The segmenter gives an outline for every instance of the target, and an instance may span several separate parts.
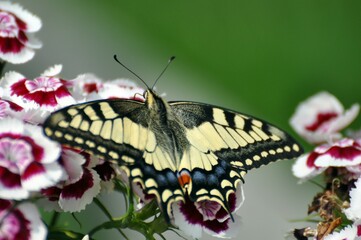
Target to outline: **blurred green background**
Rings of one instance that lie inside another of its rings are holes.
[[[157,85],[158,92],[166,92],[168,100],[192,100],[215,104],[263,118],[296,135],[289,126],[288,121],[298,103],[307,97],[321,90],[326,90],[336,95],[347,108],[354,102],[361,102],[360,86],[361,64],[361,2],[357,0],[339,1],[292,0],[218,1],[213,0],[203,1],[125,1],[115,0],[101,1],[89,0],[85,1],[75,0],[70,1],[20,0],[19,3],[42,19],[44,27],[36,35],[45,44],[32,61],[23,65],[8,65],[6,70],[15,70],[29,77],[35,77],[53,64],[63,63],[62,78],[71,79],[82,73],[91,72],[104,79],[114,79],[120,77],[135,78],[113,61],[112,54],[118,54],[119,58],[151,85],[172,55],[177,57]],[[282,239],[286,232],[295,227],[307,226],[307,223],[293,223],[289,221],[306,217],[307,205],[319,189],[310,183],[298,185],[290,170],[293,161],[284,161],[250,172],[246,177],[245,193],[246,201],[241,211],[243,219],[238,239]],[[78,214],[79,220],[94,219],[93,225],[101,219],[101,212],[92,207],[85,213]],[[109,195],[103,198],[109,199],[115,212],[119,210],[123,198]],[[121,239],[120,234],[110,230],[108,237]],[[353,127],[358,128],[361,120],[357,120]],[[78,229],[77,222],[68,223]],[[175,234],[169,234],[169,239],[175,239]]]

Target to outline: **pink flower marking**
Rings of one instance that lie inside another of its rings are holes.
[[[205,200],[204,201],[196,202],[195,205],[197,209],[201,214],[203,217],[203,221],[212,220],[216,219],[216,215],[221,208],[221,205],[218,203],[213,201]]]

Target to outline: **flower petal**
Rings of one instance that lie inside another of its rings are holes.
[[[351,189],[349,194],[350,196],[350,207],[344,211],[348,219],[352,220],[356,220],[361,219],[361,178],[359,178],[355,183],[355,187]]]
[[[323,167],[336,166],[334,167],[353,166],[361,164],[361,146],[359,142],[353,139],[345,138],[331,145],[323,145],[316,148],[315,151],[320,154],[314,163],[316,166]]]
[[[305,154],[298,158],[292,167],[292,169],[293,175],[300,179],[301,182],[305,181],[323,172],[326,168],[322,168],[316,167],[314,163],[315,161],[319,156],[320,155],[314,152],[310,152],[312,153]]]
[[[90,204],[95,196],[100,192],[100,179],[98,175],[94,170],[90,169],[84,169],[84,173],[82,177],[78,182],[68,185],[64,187],[60,196],[59,203],[60,207],[66,212],[73,212],[80,211],[85,209],[86,205]]]
[[[46,239],[47,231],[45,226],[41,220],[39,214],[34,204],[28,203],[21,203],[18,205],[16,205],[11,202],[6,200],[0,199],[0,214],[1,218],[0,231],[0,239],[36,240],[41,240]]]
[[[47,69],[41,74],[39,75],[42,76],[49,77],[53,77],[59,75],[62,70],[62,66],[61,64],[57,64]]]
[[[25,218],[30,222],[30,226],[29,227],[31,232],[31,236],[30,239],[38,240],[45,239],[47,235],[47,231],[45,226],[36,207],[33,204],[29,203],[23,203],[18,206],[19,210],[23,213]],[[24,230],[23,228],[22,231]]]
[[[44,164],[45,165],[33,163],[29,165],[29,166],[23,174],[22,177],[22,186],[26,189],[32,191],[40,191],[41,189],[53,186],[63,179],[65,174],[64,169],[56,162],[52,162],[54,163]]]
[[[319,143],[327,141],[327,140],[340,138],[341,136],[338,132],[352,122],[359,112],[359,104],[354,104],[351,109],[345,112],[343,107],[339,101],[332,95],[327,92],[320,92],[300,104],[291,118],[290,123],[297,133],[306,139],[309,143]]]
[[[9,171],[8,169],[0,167],[0,198],[7,199],[11,199],[18,200],[25,199],[29,197],[29,191],[23,188],[21,184],[20,176]]]
[[[13,3],[9,1],[1,1],[0,4],[0,10],[2,10],[13,13],[17,17],[26,23],[26,31],[29,32],[34,32],[39,31],[42,26],[42,23],[40,19],[36,16],[23,8],[23,7],[16,3]]]

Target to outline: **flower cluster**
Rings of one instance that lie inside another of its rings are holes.
[[[233,237],[239,228],[233,226],[238,223],[237,211],[243,202],[243,192],[241,184],[235,193],[230,195],[229,208],[231,213],[227,212],[221,205],[214,201],[204,200],[195,203],[186,197],[184,202],[173,203],[173,214],[170,226],[161,215],[154,196],[145,194],[140,186],[128,183],[128,177],[112,162],[62,145],[49,139],[43,134],[42,125],[47,117],[54,111],[70,105],[92,100],[117,98],[144,101],[143,94],[144,90],[131,81],[124,79],[105,81],[92,74],[83,74],[71,79],[61,78],[62,65],[54,65],[35,78],[30,79],[18,72],[10,71],[2,75],[0,82],[0,239],[33,239],[40,240],[53,235],[65,239],[89,239],[97,230],[113,228],[130,228],[144,234],[147,239],[154,239],[153,234],[161,235],[164,231],[177,228],[195,238],[200,238],[203,232],[219,237]],[[6,63],[19,64],[31,60],[34,56],[34,50],[42,46],[31,34],[41,29],[41,20],[17,4],[2,0],[0,4],[0,47],[1,71]],[[65,212],[78,212],[84,210],[91,202],[96,202],[109,218],[109,222],[102,223],[88,233],[78,233],[66,234],[67,230],[56,228],[56,215]],[[113,218],[96,198],[101,191],[121,191],[129,201],[127,212],[122,218]],[[53,220],[45,224],[38,210],[40,208],[54,213]],[[138,207],[133,206],[133,196],[139,201]]]
[[[354,239],[361,239],[361,207],[360,203],[361,195],[361,136],[356,132],[344,135],[340,132],[355,119],[359,111],[359,104],[352,105],[349,110],[345,110],[341,103],[332,95],[326,92],[321,92],[311,97],[299,105],[290,122],[293,128],[308,142],[315,145],[314,149],[310,152],[305,154],[297,159],[292,169],[294,175],[300,179],[300,182],[310,179],[320,174],[324,174],[325,185],[322,192],[317,194],[314,198],[308,209],[308,214],[316,212],[321,220],[315,229],[308,228],[295,230],[294,234],[297,239],[308,239],[308,237],[313,237],[313,239],[338,240],[345,239],[349,240]]]

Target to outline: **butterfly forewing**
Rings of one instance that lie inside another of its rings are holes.
[[[117,161],[121,167],[133,182],[141,184],[147,194],[154,194],[157,198],[162,208],[165,212],[165,216],[168,220],[171,213],[170,207],[172,202],[182,200],[183,198],[183,193],[178,181],[176,172],[176,168],[170,156],[169,152],[164,151],[159,145],[154,132],[149,126],[149,111],[142,102],[123,100],[108,100],[104,101],[96,101],[67,107],[53,113],[44,123],[44,130],[46,135],[64,145],[79,149],[98,156],[104,159]]]

